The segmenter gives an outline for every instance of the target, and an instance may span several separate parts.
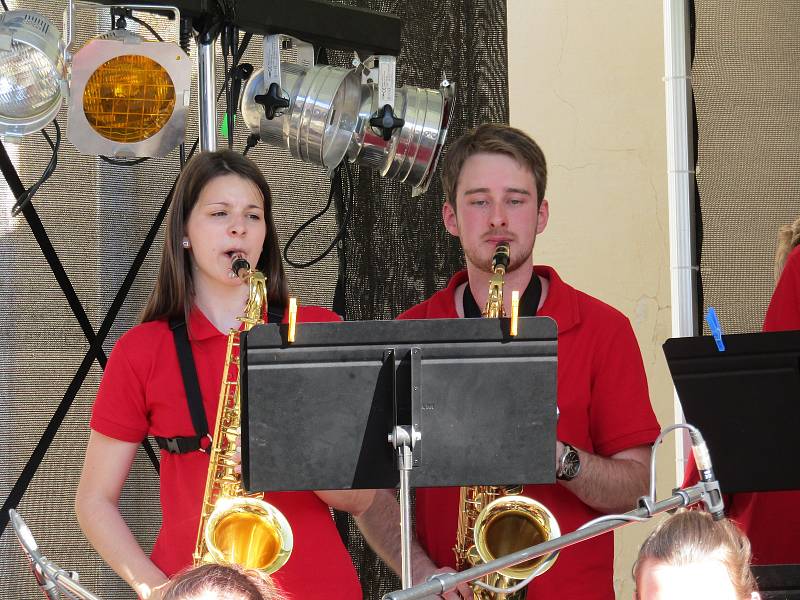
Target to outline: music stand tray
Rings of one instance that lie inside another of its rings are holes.
[[[724,335],[725,351],[719,352],[712,337],[673,338],[666,341],[663,347],[667,361],[687,422],[699,428],[708,444],[715,471],[723,493],[788,490],[800,490],[800,469],[793,467],[799,454],[796,442],[797,432],[800,428],[800,331]]]
[[[754,565],[750,568],[757,580],[762,600],[800,600],[800,565],[792,564],[776,564],[772,565]]]
[[[509,337],[507,319],[457,319],[297,324],[296,342],[286,343],[287,325],[260,325],[242,336],[242,471],[245,488],[255,491],[388,488],[398,485],[397,453],[386,439],[396,425],[413,426],[422,436],[413,447],[412,483],[415,487],[554,482],[556,402],[557,328],[550,318],[520,318],[518,337]]]

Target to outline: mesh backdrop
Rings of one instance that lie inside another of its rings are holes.
[[[0,218],[0,348],[5,364],[0,370],[0,492],[5,500],[67,389],[89,347],[24,218]],[[112,166],[90,156],[79,155],[65,138],[62,142],[58,168],[32,201],[96,332],[179,170],[178,152],[131,167]],[[379,178],[373,171],[356,169],[354,207],[341,254],[345,264],[343,285],[347,319],[388,319],[440,289],[463,260],[457,243],[444,232],[440,216],[442,193],[438,176],[426,194],[412,200],[408,186]],[[450,127],[450,140],[482,122],[508,120],[505,1],[479,0],[455,3],[444,0],[347,2],[366,8],[393,13],[404,19],[403,50],[398,62],[398,83],[437,88],[443,71],[456,83],[457,109]],[[88,418],[102,371],[95,362],[19,506],[43,552],[60,566],[80,572],[82,583],[104,598],[134,598],[132,592],[99,558],[81,533],[74,516],[73,501],[88,433]],[[260,144],[248,153],[263,169],[274,192],[276,221],[283,241],[327,201],[330,182],[323,169],[294,160],[285,151]],[[121,510],[138,540],[148,552],[160,524],[157,475],[143,451],[139,452],[121,498]],[[291,290],[303,303],[331,306],[340,264],[336,251],[306,270],[287,267]],[[0,597],[21,599],[41,597],[9,525],[0,539]],[[375,598],[400,584],[373,557],[347,518],[336,516],[362,578],[366,598]],[[119,335],[133,325],[153,283],[163,238],[159,233],[103,347],[108,354]],[[6,146],[26,187],[35,182],[50,158],[50,149],[39,134]],[[336,216],[331,211],[300,236],[289,256],[299,263],[321,254],[336,232]],[[78,44],[110,28],[107,12],[82,5],[76,19]],[[9,7],[38,10],[60,26],[64,2],[10,0]],[[145,18],[168,40],[178,40],[173,25],[154,16]],[[187,147],[196,139],[196,78],[194,74],[193,100],[189,115]],[[6,183],[0,180],[2,214],[7,216],[14,200]],[[254,41],[243,60],[260,66],[260,44]],[[330,63],[346,65],[350,58],[343,53],[329,53]],[[236,148],[241,150],[247,133],[237,128]],[[56,117],[66,131],[66,110]],[[222,82],[222,59],[218,56],[218,81]],[[148,34],[129,21],[129,30]]]
[[[800,216],[800,51],[800,4],[790,0],[744,0],[734,3],[723,0],[694,0],[695,39],[692,81],[696,107],[698,144],[697,176],[702,226],[701,266],[703,306],[716,308],[724,331],[730,333],[759,331],[774,286],[773,265],[777,229]]]

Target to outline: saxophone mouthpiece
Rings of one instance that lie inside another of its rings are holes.
[[[250,270],[250,265],[248,261],[244,258],[240,256],[237,256],[233,259],[231,268],[233,273],[236,277],[243,278],[247,275]]]
[[[504,274],[510,264],[510,246],[508,242],[501,242],[497,244],[494,255],[492,259],[492,271],[496,271],[501,267]]]

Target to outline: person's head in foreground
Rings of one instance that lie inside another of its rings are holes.
[[[709,513],[695,510],[678,512],[665,520],[652,532],[641,547],[633,569],[637,600],[696,600],[713,598],[717,600],[748,600],[760,598],[754,578],[750,569],[751,551],[749,541],[734,524],[726,519],[714,521]]]
[[[256,571],[243,569],[236,565],[205,564],[182,572],[172,579],[163,594],[162,600],[280,600],[281,595],[270,581]]]

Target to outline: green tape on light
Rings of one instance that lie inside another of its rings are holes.
[[[220,128],[220,132],[223,137],[227,139],[228,133],[228,117],[226,112],[223,116],[222,122]],[[235,127],[236,116],[235,114],[233,120]]]

